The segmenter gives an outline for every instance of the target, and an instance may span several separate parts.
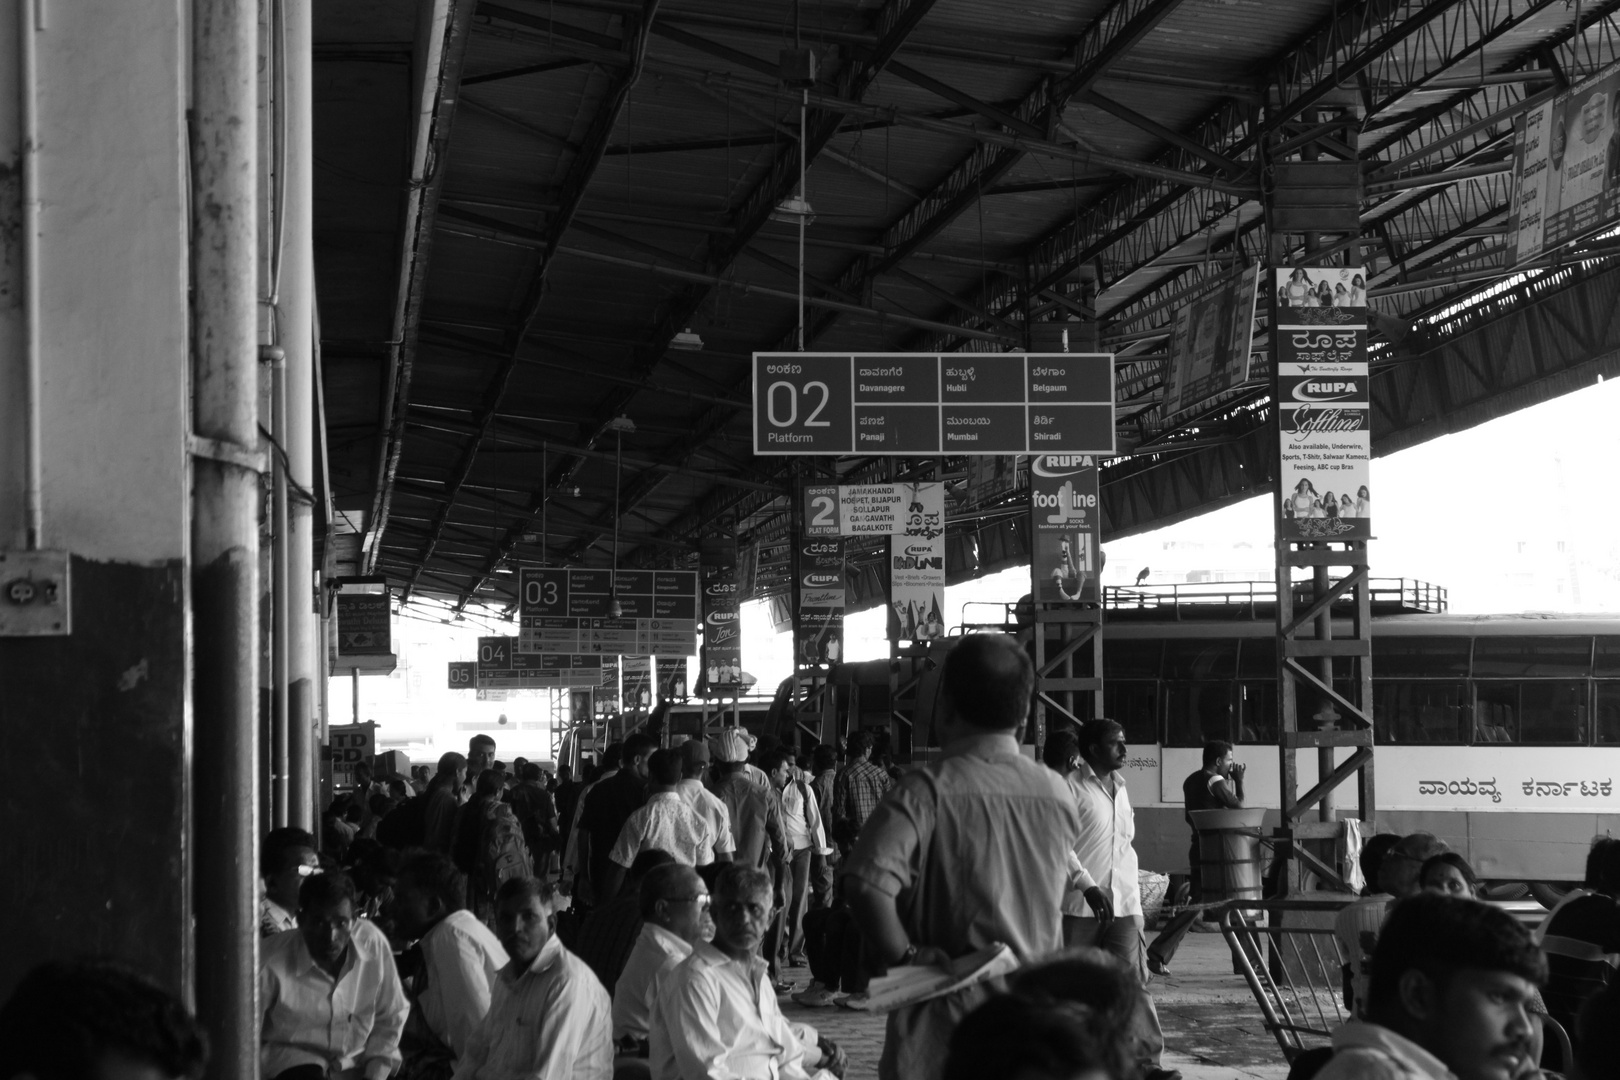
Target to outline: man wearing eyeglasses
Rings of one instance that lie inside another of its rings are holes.
[[[262,1076],[267,1080],[384,1080],[402,1064],[399,1044],[409,1009],[385,934],[355,913],[356,889],[347,874],[332,873],[305,877],[299,893],[298,927],[265,940],[261,956]]]
[[[639,900],[644,925],[613,992],[613,1034],[620,1051],[646,1056],[652,998],[661,977],[690,955],[695,944],[713,938],[714,926],[710,916],[710,896],[707,887],[693,868],[679,865],[663,865],[649,872],[641,882]]]
[[[783,1017],[769,982],[767,967],[759,952],[775,911],[770,874],[734,863],[722,871],[714,886],[714,943],[696,942],[690,955],[660,980],[650,1019],[650,1063],[654,1080],[822,1080],[843,1074],[845,1055],[835,1044],[805,1028],[798,1030]]]

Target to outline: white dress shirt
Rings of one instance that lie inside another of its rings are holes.
[[[713,827],[716,838],[714,848],[716,853],[733,854],[736,849],[730,822],[730,814],[725,804],[696,778],[686,778],[678,784],[678,792]]]
[[[652,922],[646,922],[614,988],[612,1007],[614,1040],[629,1038],[643,1040],[649,1037],[650,1012],[659,979],[691,954],[692,946],[677,934]]]
[[[399,1044],[409,1010],[386,936],[364,918],[357,920],[337,979],[327,974],[311,956],[298,929],[286,931],[263,941],[260,965],[262,1075],[270,1080],[289,1068],[311,1064],[371,1080],[383,1080],[402,1063]]]
[[[650,1022],[650,1064],[654,1080],[822,1080],[831,1074],[805,1066],[806,1055],[813,1061],[820,1058],[816,1046],[806,1047],[782,1015],[767,979],[767,964],[756,955],[746,964],[735,961],[709,943],[698,943],[689,957],[661,979]]]
[[[1142,911],[1137,854],[1132,846],[1134,837],[1134,816],[1125,782],[1118,770],[1100,778],[1089,764],[1083,761],[1066,779],[1075,799],[1081,822],[1081,833],[1073,851],[1080,867],[1075,875],[1079,888],[1066,892],[1061,907],[1065,915],[1091,917],[1093,913],[1082,897],[1085,889],[1096,885],[1109,896],[1115,916],[1140,916]]]
[[[457,1064],[452,1080],[612,1080],[613,1052],[611,1037],[611,1004],[605,989],[586,963],[571,953],[554,934],[530,966],[516,973],[510,964],[499,973],[494,985],[490,1009]]]
[[[419,999],[427,1025],[458,1059],[465,1051],[471,1038],[489,1010],[493,983],[501,969],[508,963],[508,956],[491,930],[466,909],[451,913],[423,936],[420,943],[428,982]]]
[[[639,853],[654,848],[662,849],[686,866],[701,866],[713,863],[716,837],[713,828],[691,804],[675,791],[663,791],[654,794],[627,819],[609,856],[609,860],[622,867],[629,868]]]
[[[296,914],[286,909],[267,896],[260,896],[260,937],[268,937],[297,927]]]

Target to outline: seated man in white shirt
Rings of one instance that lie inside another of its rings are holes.
[[[495,896],[496,932],[510,959],[495,981],[489,1012],[458,1061],[453,1080],[612,1080],[611,1000],[588,965],[569,951],[555,935],[556,893],[550,885],[532,878],[512,878],[502,883]]]
[[[716,861],[715,847],[718,839],[714,827],[678,790],[683,775],[681,761],[676,751],[660,748],[648,760],[649,795],[646,803],[631,814],[622,827],[616,842],[609,853],[603,896],[616,896],[625,872],[641,852],[655,848],[669,852],[679,863],[689,866],[704,866]]]
[[[713,938],[709,889],[693,868],[673,864],[656,867],[642,879],[639,896],[643,927],[613,993],[613,1034],[616,1045],[624,1052],[646,1056],[651,1004],[659,978],[689,956],[696,943]]]
[[[201,1080],[207,1062],[209,1045],[200,1024],[173,995],[128,970],[104,961],[52,961],[31,969],[17,984],[10,999],[0,1006],[0,1080]]]
[[[714,943],[696,943],[690,956],[662,978],[650,1019],[650,1065],[655,1080],[826,1080],[843,1070],[844,1054],[834,1043],[822,1037],[809,1044],[783,1017],[769,983],[766,964],[759,951],[774,913],[772,881],[768,873],[735,864],[722,870],[714,887]]]
[[[330,873],[306,878],[300,890],[299,926],[265,940],[260,959],[262,1071],[263,1080],[385,1080],[402,1063],[398,1045],[409,1011],[386,936],[371,923],[355,914],[356,889],[346,873]]]
[[[298,827],[282,827],[270,830],[261,846],[260,855],[263,894],[260,899],[260,937],[269,937],[295,927],[300,885],[306,878],[320,872],[312,834]]]
[[[415,1008],[402,1041],[406,1075],[414,1077],[448,1076],[489,1009],[492,983],[509,958],[493,932],[465,908],[466,878],[444,854],[423,851],[407,859],[396,878],[390,912],[403,940],[417,941],[423,960],[421,973],[406,982]]]
[[[1378,938],[1363,1019],[1349,1022],[1334,1033],[1332,1057],[1315,1076],[1319,1080],[1512,1080],[1533,1071],[1533,1028],[1526,1009],[1547,973],[1546,961],[1526,930],[1507,914],[1480,902],[1430,892],[1396,901]]]

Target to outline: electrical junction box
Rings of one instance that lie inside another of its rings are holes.
[[[60,551],[18,550],[0,550],[0,637],[66,636],[71,633],[70,574],[70,554]]]
[[[815,86],[817,79],[817,59],[815,53],[807,48],[781,50],[779,56],[779,77],[785,86],[797,89],[809,89]]]

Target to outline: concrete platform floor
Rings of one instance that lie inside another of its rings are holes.
[[[1155,999],[1166,1038],[1165,1067],[1179,1069],[1186,1080],[1285,1080],[1287,1068],[1275,1038],[1264,1031],[1260,1011],[1241,976],[1233,974],[1230,954],[1220,933],[1188,934],[1167,975],[1156,977],[1149,988]],[[885,1021],[883,1016],[835,1008],[813,1009],[802,1007],[783,996],[781,1006],[788,1019],[812,1024],[846,1049],[850,1061],[845,1080],[875,1080],[882,1047]],[[802,988],[810,979],[806,969],[790,969],[786,974]]]

